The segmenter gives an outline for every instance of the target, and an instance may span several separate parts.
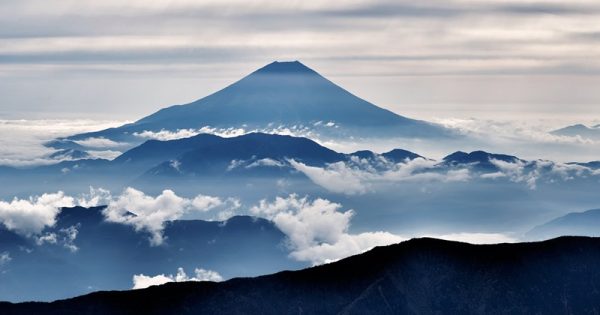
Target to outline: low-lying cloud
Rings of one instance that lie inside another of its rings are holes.
[[[345,257],[366,251],[376,246],[392,244],[406,239],[402,237],[386,232],[369,232],[358,234],[350,234],[348,231],[351,219],[354,215],[354,210],[340,211],[342,205],[323,199],[310,200],[306,197],[301,198],[293,194],[286,197],[277,197],[274,201],[261,200],[259,204],[249,209],[252,214],[272,220],[275,224],[288,238],[288,245],[291,251],[290,257],[302,261],[307,261],[313,264],[320,264],[335,261]]]
[[[160,285],[171,282],[203,281],[207,281],[218,282],[223,281],[223,277],[219,273],[215,271],[198,268],[194,270],[195,275],[193,277],[189,277],[186,273],[183,268],[179,267],[177,271],[176,275],[169,275],[161,274],[153,276],[149,276],[142,274],[133,275],[133,285],[132,289],[141,289],[156,285]]]
[[[469,168],[444,170],[437,167],[438,162],[421,158],[412,159],[397,164],[389,162],[382,163],[378,161],[374,162],[379,165],[374,166],[365,161],[365,159],[359,159],[358,164],[356,161],[331,163],[324,167],[309,166],[303,163],[292,160],[289,161],[292,167],[304,174],[316,184],[332,192],[350,195],[366,193],[374,183],[388,182],[386,183],[410,181],[421,182],[428,181],[451,182],[468,180],[470,176]]]
[[[218,219],[225,220],[234,215],[236,210],[241,206],[239,200],[232,198],[222,198],[200,194],[191,199],[178,196],[171,190],[165,190],[156,197],[147,195],[141,191],[128,187],[119,195],[114,196],[107,190],[100,188],[90,188],[89,192],[75,197],[66,195],[64,192],[48,193],[23,199],[15,198],[9,202],[0,200],[0,221],[7,229],[27,237],[33,237],[38,245],[49,244],[59,244],[72,251],[77,251],[77,247],[74,243],[78,233],[78,226],[73,226],[56,231],[44,232],[45,228],[54,227],[58,215],[63,207],[72,207],[76,206],[89,207],[108,205],[103,211],[106,221],[130,225],[137,231],[144,231],[150,233],[150,241],[153,246],[163,244],[164,238],[162,233],[166,222],[176,220],[191,212],[219,211],[214,215]]]
[[[44,143],[58,138],[83,132],[99,130],[111,127],[117,126],[123,123],[119,121],[110,121],[79,119],[72,119],[70,120],[0,120],[0,165],[4,165],[21,167],[51,164],[58,162],[54,159],[47,158],[56,150],[44,146]],[[95,157],[108,157],[110,153],[102,152],[106,150],[97,150],[90,152]]]
[[[138,231],[145,231],[151,234],[150,241],[152,245],[160,245],[164,242],[163,231],[165,222],[175,220],[180,218],[187,213],[195,211],[205,212],[223,205],[227,202],[216,197],[202,195],[198,195],[192,199],[185,198],[178,196],[171,190],[165,190],[159,195],[155,197],[149,196],[141,191],[128,187],[123,192],[120,196],[111,200],[106,208],[103,212],[109,222],[113,222],[131,225]]]
[[[56,193],[47,193],[40,196],[31,197],[27,199],[22,199],[14,198],[11,202],[0,201],[0,222],[8,229],[23,235],[29,236],[35,234],[39,234],[45,228],[54,225],[56,217],[62,207],[71,207],[75,205],[75,198],[66,195],[60,191]]]

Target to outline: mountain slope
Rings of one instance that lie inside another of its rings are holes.
[[[131,288],[133,274],[153,275],[174,273],[180,266],[190,273],[196,268],[204,268],[217,271],[225,278],[236,276],[254,276],[286,269],[297,269],[307,265],[288,258],[288,251],[284,245],[285,235],[271,222],[257,217],[235,216],[225,221],[179,220],[166,222],[163,233],[165,241],[159,246],[152,246],[149,241],[150,234],[144,231],[136,231],[133,226],[105,221],[102,207],[84,208],[62,208],[54,227],[45,229],[41,235],[47,236],[47,241],[40,242],[39,237],[25,237],[8,230],[0,224],[0,254],[9,253],[11,260],[0,266],[0,300],[20,301],[27,300],[50,300],[88,293],[91,289],[98,290]]]
[[[177,283],[126,292],[99,292],[76,298],[50,303],[0,304],[2,314],[30,314],[34,313],[53,314],[169,314],[594,314],[600,311],[600,292],[596,288],[600,280],[600,238],[563,237],[538,243],[475,245],[431,239],[416,239],[395,245],[376,248],[368,252],[330,264],[294,272],[284,272],[256,278],[235,279],[221,283],[204,282],[198,283]]]
[[[273,62],[225,88],[215,93],[191,103],[183,105],[177,105],[162,109],[131,124],[96,132],[81,134],[66,138],[72,140],[78,140],[94,137],[102,137],[119,141],[141,140],[133,136],[136,132],[200,128],[206,126],[221,128],[269,129],[281,126],[291,127],[301,126],[317,130],[321,133],[336,135],[402,137],[433,137],[448,136],[449,132],[444,128],[427,122],[410,119],[381,108],[355,96],[299,62]]]
[[[538,226],[534,228],[525,235],[527,239],[537,240],[546,239],[562,235],[598,236],[600,236],[600,209],[593,209],[582,212],[576,212],[570,213],[552,220],[544,224]]]

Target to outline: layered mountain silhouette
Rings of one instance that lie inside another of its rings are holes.
[[[243,128],[247,130],[267,130],[281,126],[309,128],[321,134],[330,135],[364,137],[444,137],[452,135],[448,130],[440,126],[426,122],[407,118],[376,106],[350,93],[299,62],[273,62],[225,88],[213,94],[188,104],[168,107],[130,124],[101,131],[81,134],[51,142],[49,146],[75,148],[72,140],[79,140],[101,137],[117,141],[136,142],[143,140],[133,135],[145,131],[193,129],[209,126],[217,128]]]
[[[233,279],[222,283],[204,282],[171,283],[146,289],[123,292],[99,292],[71,299],[47,303],[0,304],[1,314],[173,314],[596,314],[600,309],[600,292],[596,288],[600,278],[600,238],[562,237],[544,242],[488,245],[477,245],[423,238],[385,247],[378,247],[368,252],[333,263],[299,271],[283,272],[263,277]]]
[[[581,212],[573,212],[557,218],[536,227],[525,234],[527,239],[536,240],[546,239],[563,235],[594,236],[600,236],[600,209],[594,209]]]
[[[257,133],[249,133],[235,137],[224,137],[208,134],[201,134],[188,138],[172,140],[149,140],[123,153],[112,161],[100,159],[85,159],[61,162],[56,164],[18,171],[8,168],[3,173],[15,172],[21,174],[59,175],[65,177],[80,175],[83,176],[108,175],[150,178],[156,176],[193,176],[197,177],[220,176],[289,176],[293,170],[289,163],[290,159],[308,165],[322,167],[332,163],[360,158],[375,160],[381,157],[394,164],[421,157],[417,154],[406,150],[396,149],[380,154],[369,151],[360,151],[349,154],[340,153],[327,148],[307,138],[273,134]]]
[[[235,216],[225,221],[179,220],[167,222],[164,229],[164,243],[158,246],[152,246],[149,241],[150,234],[143,231],[136,231],[133,226],[106,221],[102,212],[105,207],[75,207],[62,209],[54,226],[46,229],[38,236],[26,237],[11,231],[0,225],[0,253],[10,253],[11,261],[0,268],[0,300],[20,301],[27,300],[51,300],[83,294],[92,290],[127,289],[132,288],[132,275],[137,274],[155,275],[174,273],[180,266],[190,272],[197,268],[216,270],[224,277],[241,276],[254,276],[286,269],[297,269],[307,265],[288,258],[288,252],[284,244],[285,236],[272,222],[255,217]]]

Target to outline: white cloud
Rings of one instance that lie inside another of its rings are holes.
[[[128,145],[129,144],[114,141],[103,137],[92,137],[81,140],[75,140],[74,142],[80,145],[90,148],[98,149],[113,148],[123,147]]]
[[[219,282],[224,280],[221,275],[215,271],[198,268],[195,269],[195,277],[189,277],[185,272],[183,268],[178,268],[177,274],[173,276],[174,275],[166,275],[162,274],[154,276],[147,276],[143,274],[135,275],[133,277],[133,285],[132,289],[141,289],[156,285],[160,285],[171,282],[200,281],[206,281]]]
[[[60,229],[58,232],[48,232],[35,238],[35,241],[38,246],[41,246],[45,244],[60,244],[72,252],[76,252],[79,248],[75,245],[74,241],[77,239],[79,225],[74,225],[67,228]]]
[[[0,120],[0,165],[6,165],[23,167],[28,166],[50,164],[56,163],[56,160],[49,159],[48,155],[54,152],[54,149],[45,147],[44,143],[57,138],[72,135],[77,133],[98,130],[116,126],[124,123],[117,121],[87,120],[78,119],[72,119],[68,120]]]
[[[498,233],[475,233],[461,232],[459,233],[455,233],[440,235],[428,235],[425,237],[429,237],[441,239],[454,241],[463,242],[474,244],[488,244],[507,243],[511,243],[518,242],[518,239],[510,236],[506,234]]]
[[[247,133],[246,129],[240,128],[214,128],[209,126],[205,126],[197,129],[190,128],[186,129],[178,129],[174,131],[163,129],[157,132],[146,130],[139,132],[135,132],[134,136],[147,139],[154,139],[163,141],[180,139],[192,137],[203,133],[207,134],[211,134],[223,137],[233,137],[243,135]]]
[[[0,254],[0,267],[9,263],[12,259],[9,252],[5,251],[1,253]]]
[[[62,207],[71,207],[75,205],[75,199],[60,192],[54,193],[44,194],[40,196],[31,197],[28,199],[21,199],[15,198],[10,202],[0,201],[0,222],[5,225],[8,229],[24,235],[39,234],[45,227],[54,225],[56,217]]]
[[[265,158],[254,161],[246,166],[246,168],[265,167],[282,167],[286,166],[281,162],[273,159],[268,158]]]
[[[137,137],[148,139],[153,139],[163,141],[173,140],[192,137],[199,134],[199,131],[195,129],[179,129],[175,131],[171,131],[162,129],[161,131],[155,132],[147,130],[140,132],[135,132],[133,135]]]
[[[292,258],[302,261],[309,261],[314,264],[319,264],[333,261],[366,251],[376,246],[385,245],[402,241],[405,238],[386,232],[370,232],[358,234],[352,234],[348,233],[351,218],[354,214],[353,209],[344,212],[340,211],[342,205],[323,199],[318,199],[311,201],[306,197],[302,198],[292,194],[285,198],[278,197],[273,201],[261,200],[258,205],[251,208],[250,212],[257,216],[261,216],[273,221],[276,226],[287,236]]]
[[[85,194],[81,194],[77,199],[77,203],[81,206],[86,208],[99,206],[108,204],[112,198],[110,191],[102,188],[96,188],[89,186],[89,193]]]
[[[57,239],[57,234],[55,233],[49,233],[51,232],[44,234],[36,238],[36,240],[35,240],[37,245],[40,246],[46,243],[49,244],[56,244],[58,240]]]
[[[297,170],[304,174],[316,184],[330,191],[337,193],[342,193],[352,195],[366,193],[368,186],[364,181],[370,177],[370,174],[360,170],[350,168],[343,162],[338,162],[330,164],[325,168],[310,166],[294,160],[289,160],[289,163]]]
[[[103,159],[110,160],[114,159],[123,153],[124,152],[112,150],[88,150],[87,152],[90,156],[91,159]]]
[[[578,177],[583,178],[589,176],[595,176],[600,175],[598,171],[581,165],[560,163],[546,160],[541,160],[526,162],[517,160],[512,162],[509,162],[493,159],[489,161],[498,168],[498,172],[483,174],[480,177],[493,179],[497,178],[506,177],[512,181],[518,183],[525,183],[531,189],[536,189],[537,185],[540,180],[551,181],[558,179],[565,181],[572,180]]]
[[[160,285],[171,282],[174,282],[174,279],[172,277],[163,275],[164,274],[153,276],[147,276],[143,274],[133,275],[133,285],[132,289],[142,289],[147,287]]]
[[[103,212],[108,221],[132,225],[138,231],[148,231],[151,235],[150,241],[152,245],[160,245],[164,241],[162,233],[165,222],[175,220],[180,218],[185,214],[194,211],[207,211],[226,204],[224,201],[216,197],[199,195],[192,199],[183,198],[178,196],[171,190],[165,190],[159,195],[155,197],[149,196],[138,190],[128,187],[123,192],[123,193],[109,202],[107,207]],[[233,203],[233,199],[227,199],[228,203]]]
[[[302,163],[291,160],[289,162],[295,169],[303,173],[315,183],[332,192],[350,195],[366,193],[370,188],[372,183],[379,182],[424,181],[437,181],[446,182],[465,181],[471,178],[469,170],[465,168],[461,169],[455,169],[444,171],[436,169],[437,161],[420,158],[405,161],[401,163],[395,164],[387,162],[382,163],[375,161],[377,167],[384,169],[379,170],[364,159],[353,158],[350,162],[338,162],[329,164],[324,168],[306,165]]]

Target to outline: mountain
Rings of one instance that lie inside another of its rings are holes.
[[[381,154],[381,157],[382,156],[389,160],[393,161],[397,163],[403,162],[407,160],[412,160],[418,158],[424,158],[424,157],[415,153],[406,150],[400,149],[393,149],[393,150]]]
[[[116,141],[133,142],[141,142],[142,138],[134,137],[136,133],[147,131],[157,132],[162,130],[197,129],[208,126],[218,128],[243,128],[247,130],[268,130],[280,127],[315,130],[321,134],[328,135],[366,137],[376,136],[385,137],[445,137],[453,135],[446,129],[431,123],[407,118],[381,108],[350,93],[299,62],[274,62],[263,67],[220,91],[188,104],[171,106],[158,111],[133,123],[116,128],[76,135],[55,141],[51,145],[70,147],[74,141],[100,137]]]
[[[0,223],[0,254],[6,253],[12,258],[4,265],[0,264],[0,300],[22,301],[27,300],[50,300],[88,293],[92,290],[131,289],[133,275],[142,273],[146,275],[174,274],[180,266],[190,273],[197,267],[218,271],[225,279],[235,276],[254,276],[286,269],[298,269],[307,265],[288,258],[288,251],[284,244],[286,236],[269,220],[246,216],[236,216],[224,221],[178,220],[165,223],[163,234],[165,240],[160,246],[152,246],[149,241],[150,234],[142,230],[137,232],[133,226],[105,221],[103,213],[104,207],[76,207],[62,209],[54,226],[47,228],[38,236],[25,237],[6,229]]]
[[[418,158],[423,158],[423,157],[415,153],[406,150],[400,149],[393,149],[391,151],[379,154],[373,152],[368,150],[362,150],[358,151],[348,154],[349,156],[353,156],[357,157],[361,159],[375,159],[381,156],[392,162],[397,163],[405,162],[407,159],[412,160]]]
[[[578,136],[589,139],[594,140],[600,140],[600,125],[597,125],[589,127],[585,125],[581,124],[577,124],[575,125],[569,126],[549,132],[552,134],[562,136],[569,136],[573,137]]]
[[[600,236],[600,208],[586,211],[570,213],[552,220],[544,224],[537,226],[525,234],[526,239],[537,240],[546,239],[563,235],[594,236]]]
[[[61,160],[74,160],[87,159],[91,158],[90,154],[84,151],[73,149],[60,149],[53,153],[48,156],[50,159]]]
[[[0,314],[191,314],[596,314],[600,309],[600,292],[596,288],[600,278],[600,238],[562,237],[539,243],[477,245],[423,238],[385,247],[378,247],[366,253],[329,264],[298,271],[288,271],[256,278],[239,278],[219,283],[204,282],[171,283],[146,289],[121,292],[98,292],[75,298],[48,303],[24,303],[20,304],[0,303]]]
[[[218,176],[256,175],[265,176],[293,176],[294,168],[289,164],[290,159],[310,165],[322,167],[328,164],[343,161],[349,161],[353,156],[374,160],[382,157],[393,163],[403,162],[407,159],[413,159],[421,156],[412,152],[400,149],[380,154],[369,151],[360,151],[349,154],[338,153],[323,146],[307,138],[272,134],[256,133],[250,133],[241,136],[226,138],[208,134],[203,134],[183,139],[164,141],[150,140],[124,153],[111,162],[112,168],[125,167],[127,171],[136,170],[146,170],[144,177],[163,176],[193,176],[197,177]]]
[[[502,154],[496,154],[490,153],[483,151],[475,151],[468,153],[460,151],[457,151],[443,158],[443,164],[450,166],[470,164],[475,167],[486,170],[498,170],[497,166],[490,161],[493,160],[497,160],[509,163],[514,163],[519,161],[524,163],[524,161],[514,156]]]
[[[276,170],[287,164],[287,159],[294,159],[308,164],[321,166],[330,163],[346,159],[344,155],[326,148],[307,138],[257,133],[252,133],[241,136],[230,138],[221,138],[212,144],[190,147],[189,151],[179,156],[176,160],[166,161],[148,171],[147,174],[158,175],[169,175],[184,174],[201,176],[214,175],[222,175],[226,173],[236,174],[240,171],[248,175],[249,171],[264,170]]]

